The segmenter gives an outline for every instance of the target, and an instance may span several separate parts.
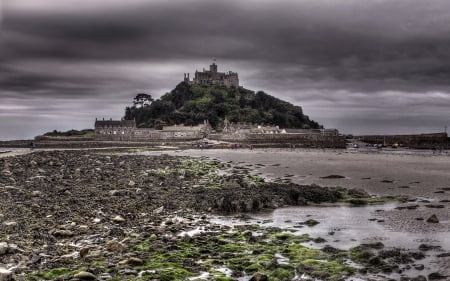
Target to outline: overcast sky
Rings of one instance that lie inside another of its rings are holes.
[[[38,134],[55,129],[62,130],[92,128],[95,118],[120,118],[136,93],[144,91],[156,98],[169,91],[183,78],[183,73],[206,68],[216,58],[220,71],[237,70],[242,86],[254,90],[260,90],[303,107],[305,113],[328,128],[336,128],[345,133],[363,134],[374,133],[414,133],[443,131],[445,125],[450,125],[450,0],[420,0],[279,0],[275,1],[147,0],[1,0],[0,65],[0,139],[30,138]]]

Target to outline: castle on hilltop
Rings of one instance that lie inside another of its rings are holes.
[[[238,73],[230,71],[227,73],[222,72],[218,72],[218,67],[214,61],[210,66],[210,70],[204,70],[200,72],[196,70],[195,76],[191,82],[189,77],[189,73],[184,73],[184,82],[191,85],[214,86],[224,86],[228,88],[233,87],[239,87],[239,82]]]

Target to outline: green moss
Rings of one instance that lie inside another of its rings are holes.
[[[139,243],[134,247],[136,251],[146,252],[150,250],[151,246],[148,240],[144,241],[140,243]]]
[[[374,257],[374,253],[365,247],[361,246],[356,246],[358,247],[354,247],[349,250],[349,256],[351,259],[352,260],[358,263],[368,263],[369,260],[373,257]]]
[[[281,268],[278,268],[269,273],[269,280],[280,280],[278,281],[290,280],[293,276],[293,272],[290,270],[285,269]]]
[[[230,278],[232,277],[222,276],[217,276],[213,277],[215,281],[233,281],[236,279]]]
[[[265,181],[266,180],[262,177],[257,175],[251,175],[250,177],[253,182],[257,184],[264,183]]]
[[[52,270],[42,273],[41,275],[44,279],[51,280],[53,280],[63,275],[67,275],[73,272],[68,268],[56,268],[54,269],[50,269]]]
[[[163,281],[185,280],[189,277],[198,276],[202,271],[210,274],[209,280],[229,281],[233,279],[217,271],[217,267],[226,267],[236,272],[245,272],[250,275],[258,271],[269,276],[270,280],[280,281],[285,280],[291,280],[294,275],[295,269],[302,270],[307,273],[327,281],[335,280],[334,278],[350,275],[354,272],[352,268],[345,265],[342,259],[325,253],[319,250],[308,248],[300,244],[311,240],[308,235],[296,236],[281,228],[262,227],[258,225],[242,225],[234,228],[231,233],[226,230],[206,236],[178,237],[174,240],[168,241],[155,235],[150,236],[144,240],[136,240],[133,248],[136,254],[145,261],[144,265],[132,267],[135,271],[152,270],[136,280],[142,281],[156,279]],[[74,274],[68,269],[55,269],[38,276],[43,276],[40,280],[57,279],[59,274]],[[120,275],[118,266],[103,271],[110,273],[117,280],[127,280],[127,276]],[[277,254],[283,255],[286,259],[286,263],[277,264]],[[254,239],[249,239],[249,233],[258,231],[261,235]],[[102,265],[100,260],[98,265]]]
[[[313,219],[308,219],[308,220],[304,222],[304,224],[310,227],[312,227],[318,224],[319,224],[319,222]]]
[[[337,259],[329,261],[313,259],[309,259],[302,262],[303,265],[312,269],[310,273],[313,277],[326,279],[327,280],[340,280],[344,277],[353,274],[355,271],[355,269],[342,263],[342,260]]]
[[[259,263],[254,263],[250,265],[245,268],[245,272],[250,273],[258,272],[259,271],[263,269],[263,266]]]

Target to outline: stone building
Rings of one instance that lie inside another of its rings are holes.
[[[196,70],[193,80],[190,80],[189,73],[184,73],[184,82],[191,84],[207,86],[224,86],[228,88],[231,87],[239,87],[239,82],[238,73],[230,71],[228,72],[218,72],[218,66],[214,61],[210,66],[209,70],[202,69],[204,70],[200,72]]]
[[[112,118],[109,120],[105,120],[103,117],[103,120],[98,120],[96,117],[95,124],[95,135],[102,135],[107,136],[105,135],[116,136],[127,136],[133,134],[136,127],[136,124],[135,120],[112,120]]]
[[[280,129],[279,126],[267,125],[263,125],[244,123],[237,123],[229,122],[227,118],[224,121],[223,133],[226,134],[274,134],[285,133],[285,130]]]
[[[137,128],[135,120],[100,120],[96,119],[95,124],[95,138],[99,140],[131,141],[154,141],[163,140],[167,141],[174,140],[195,140],[205,138],[211,131],[211,127],[208,121],[204,121],[204,123],[196,126],[186,126],[182,125],[164,126],[162,130],[156,130],[152,128]]]
[[[346,144],[344,136],[337,135],[335,131],[329,133],[313,130],[300,130],[292,131],[289,129],[281,129],[277,126],[272,126],[238,123],[231,123],[225,120],[225,125],[222,133],[214,133],[208,121],[196,126],[186,126],[182,125],[164,126],[162,130],[156,130],[152,128],[137,128],[135,120],[100,120],[96,119],[95,124],[95,132],[94,139],[100,141],[114,141],[141,142],[145,143],[150,142],[189,142],[202,140],[207,137],[211,140],[246,144],[267,145],[290,145],[294,144],[300,147],[322,147],[345,148]]]

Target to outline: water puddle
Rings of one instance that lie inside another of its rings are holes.
[[[395,231],[384,225],[382,213],[394,209],[399,203],[390,203],[382,205],[375,205],[359,207],[350,207],[346,205],[328,205],[279,208],[273,211],[252,214],[246,219],[225,216],[213,217],[210,221],[215,224],[226,225],[231,227],[236,225],[257,224],[263,227],[278,227],[284,229],[290,233],[297,235],[309,234],[311,238],[320,238],[303,244],[308,247],[320,249],[327,245],[343,250],[347,250],[364,243],[382,242],[386,248],[399,248],[407,250],[417,251],[420,244],[426,244],[437,246],[436,250],[426,251],[425,258],[416,262],[425,266],[417,271],[416,264],[412,264],[409,269],[404,271],[403,275],[396,273],[390,274],[389,278],[398,279],[402,276],[411,276],[426,275],[437,271],[448,273],[449,269],[445,259],[437,257],[438,253],[448,252],[450,248],[450,240],[447,232],[435,232],[413,233],[405,231]],[[314,226],[307,226],[304,222],[308,220],[313,220],[320,222]],[[360,280],[354,276],[348,280]],[[276,257],[284,262],[283,256]]]
[[[327,205],[313,206],[291,207],[280,208],[270,212],[265,212],[252,214],[248,220],[244,220],[233,217],[227,217],[225,216],[212,218],[210,222],[231,226],[249,224],[260,224],[267,227],[279,227],[299,235],[308,234],[313,238],[323,237],[327,242],[320,243],[308,242],[307,245],[314,248],[322,248],[324,243],[340,249],[345,250],[363,243],[381,242],[388,247],[397,247],[407,249],[418,249],[419,245],[425,243],[439,246],[447,252],[450,248],[450,239],[447,238],[448,233],[443,232],[425,233],[412,233],[392,230],[382,224],[384,218],[381,214],[382,212],[395,209],[398,205],[397,203],[389,203],[382,205],[377,205],[358,207],[350,207],[346,205]],[[311,219],[320,223],[310,227],[304,224],[304,222]]]

